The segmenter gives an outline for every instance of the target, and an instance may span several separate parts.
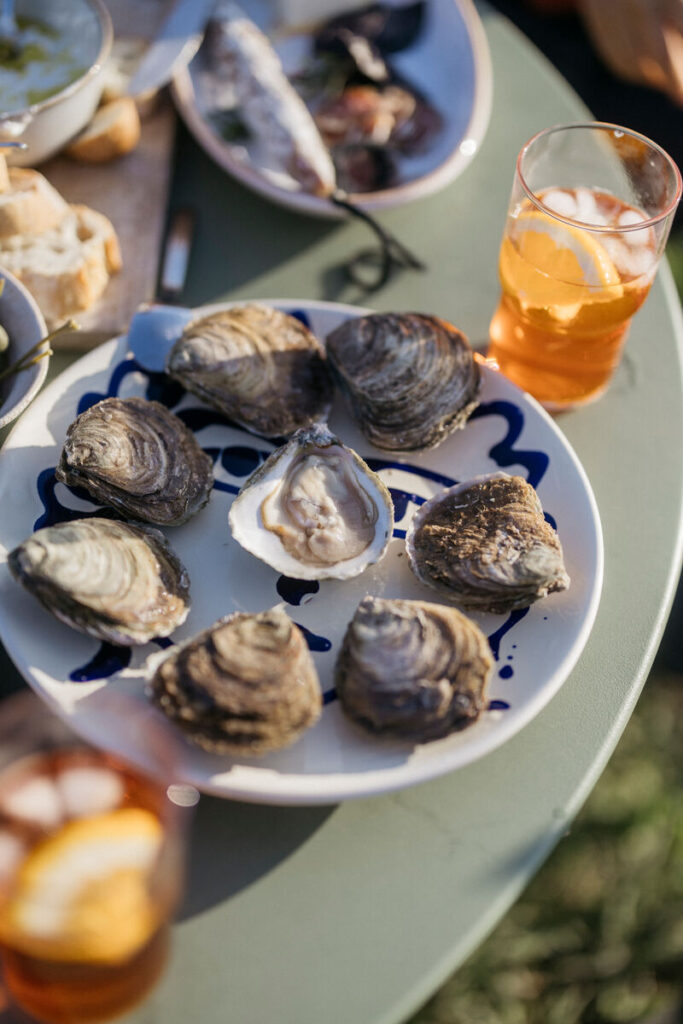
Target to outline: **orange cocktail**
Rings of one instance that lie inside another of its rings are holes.
[[[681,189],[680,175],[671,160],[649,141],[609,125],[578,125],[552,129],[531,140],[520,155],[500,256],[501,301],[491,323],[489,356],[496,360],[500,370],[549,408],[560,409],[595,399],[605,390],[619,362],[632,316],[644,302],[656,273]]]
[[[0,731],[6,738],[0,770],[0,960],[4,982],[15,1003],[46,1024],[87,1024],[116,1017],[142,1001],[157,981],[166,963],[172,915],[179,898],[182,874],[182,851],[179,812],[169,801],[164,782],[66,736],[45,744],[37,720],[46,716],[32,707],[31,720]],[[23,727],[30,742],[15,742]]]

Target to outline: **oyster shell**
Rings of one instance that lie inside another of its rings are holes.
[[[213,484],[212,462],[183,422],[160,403],[139,398],[120,399],[112,397],[102,400],[80,414],[70,426],[55,475],[63,484],[84,487],[96,501],[119,510],[126,516],[159,525],[177,525],[186,521],[208,502]]]
[[[414,313],[369,315],[347,321],[330,333],[326,340],[328,360],[335,377],[348,396],[353,411],[365,436],[378,448],[393,450],[415,450],[431,448],[442,442],[452,431],[463,426],[478,403],[481,384],[479,367],[467,340],[458,329],[436,317]]]
[[[361,601],[344,637],[335,672],[336,688],[344,711],[353,719],[371,731],[412,739],[417,742],[439,738],[474,723],[485,706],[485,692],[494,663],[488,641],[477,625],[455,608],[419,601],[368,597]]]
[[[297,579],[349,578],[360,574],[369,564],[379,561],[385,552],[393,532],[393,504],[388,490],[382,481],[353,450],[346,446],[321,423],[299,431],[284,445],[272,452],[266,461],[245,482],[230,508],[229,521],[233,536],[240,545],[281,573]]]
[[[406,544],[411,567],[420,580],[467,608],[502,613],[527,606],[550,593],[567,589],[570,581],[564,566],[562,549],[557,533],[544,518],[541,504],[535,489],[521,477],[495,473],[456,485],[433,497],[417,510],[407,531]]]
[[[150,688],[151,699],[183,732],[189,740],[208,751],[223,754],[259,754],[290,745],[319,718],[322,702],[318,677],[303,634],[280,607],[258,614],[236,613],[223,618],[170,654],[155,671]]]
[[[66,522],[38,530],[9,554],[9,567],[14,577],[63,623],[99,639],[128,646],[143,644],[156,637],[167,636],[186,619],[189,609],[189,579],[186,571],[158,529],[94,517]]]
[[[296,318],[278,310],[260,305],[244,305],[212,314],[190,323],[172,349],[167,360],[167,371],[187,389],[246,429],[267,437],[284,437],[326,415],[332,403],[333,386],[328,372],[324,349],[313,333]]]

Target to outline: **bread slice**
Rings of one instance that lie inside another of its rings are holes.
[[[105,162],[126,154],[134,149],[139,142],[141,131],[140,119],[135,101],[130,97],[122,97],[98,107],[88,126],[67,145],[65,152],[72,158],[89,163]]]
[[[67,318],[87,309],[99,299],[109,280],[110,275],[120,270],[122,263],[117,236],[111,223],[106,216],[86,206],[75,204],[67,207],[67,214],[55,228],[35,234],[16,235],[0,241],[0,264],[17,277],[35,297],[49,327],[55,326]]]
[[[0,192],[0,245],[13,237],[38,234],[56,228],[68,213],[68,205],[56,189],[36,170],[26,168],[10,167],[8,173],[8,188]]]

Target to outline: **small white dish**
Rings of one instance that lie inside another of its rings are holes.
[[[34,167],[56,153],[89,122],[98,105],[104,83],[103,68],[109,56],[113,39],[113,30],[110,14],[103,0],[21,0],[17,0],[17,15],[44,23],[57,32],[65,47],[76,53],[82,71],[74,81],[55,92],[21,109],[3,110],[0,120],[0,132],[4,138],[13,138],[26,143],[26,149],[6,151],[7,164]]]
[[[381,190],[352,194],[353,204],[367,211],[380,211],[432,194],[450,184],[477,155],[488,126],[492,104],[493,78],[490,53],[484,28],[472,0],[430,0],[425,27],[415,44],[391,59],[396,68],[436,106],[444,120],[444,126],[425,153],[407,158],[400,164],[398,184]],[[171,89],[178,111],[196,140],[221,168],[263,197],[294,210],[311,215],[333,218],[346,217],[345,212],[327,199],[303,192],[291,175],[270,165],[256,143],[236,144],[224,141],[210,123],[209,115],[215,91],[206,75],[205,51],[201,48],[192,62],[175,75]],[[309,45],[304,34],[273,41],[287,73],[305,64]],[[244,0],[243,9],[265,30],[263,5],[257,0]]]
[[[188,619],[174,634],[171,642],[182,642],[233,610],[257,612],[283,602],[291,619],[305,628],[325,698],[322,718],[290,748],[258,758],[213,756],[179,739],[182,781],[222,797],[277,804],[324,804],[396,790],[459,768],[498,747],[538,714],[565,681],[588,639],[598,608],[603,576],[603,543],[598,511],[586,473],[561,431],[541,406],[501,375],[484,365],[482,404],[468,423],[433,451],[395,456],[373,449],[360,433],[338,391],[329,420],[331,429],[366,460],[392,490],[396,513],[394,536],[383,560],[352,580],[302,584],[283,577],[241,548],[229,533],[228,512],[233,497],[248,474],[275,446],[233,426],[161,374],[143,373],[129,354],[125,337],[98,346],[54,380],[12,432],[0,453],[0,632],[9,656],[38,694],[77,731],[92,742],[144,766],[146,726],[161,719],[172,737],[180,735],[146,699],[145,684],[168,642],[150,643],[128,655],[79,633],[58,621],[12,578],[6,564],[8,552],[40,526],[97,511],[92,502],[55,481],[54,472],[68,427],[79,411],[106,395],[140,395],[164,401],[195,431],[200,444],[214,457],[215,484],[209,504],[187,524],[163,531],[190,574],[192,605]],[[511,616],[471,613],[490,640],[496,660],[487,709],[474,725],[440,740],[419,745],[381,740],[361,732],[343,714],[334,692],[334,663],[348,622],[364,594],[438,601],[438,595],[418,582],[406,563],[403,536],[417,504],[450,483],[500,469],[523,476],[535,485],[546,514],[553,517],[563,546],[571,587]],[[270,304],[304,316],[320,339],[346,319],[365,312],[355,307],[315,301],[272,300]],[[228,304],[195,311],[204,315]]]
[[[12,275],[0,267],[0,279],[5,281],[0,300],[0,323],[9,334],[8,364],[18,360],[43,338],[47,335],[46,325],[37,303],[22,284]],[[0,428],[4,427],[21,414],[38,392],[44,381],[48,370],[49,356],[44,356],[36,364],[0,382]]]

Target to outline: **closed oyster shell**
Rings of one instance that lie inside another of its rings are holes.
[[[80,414],[70,426],[55,475],[64,484],[85,488],[96,501],[119,510],[125,516],[159,525],[177,525],[186,521],[208,502],[213,484],[212,461],[199,445],[192,433],[181,420],[160,403],[136,397],[124,399],[110,397],[97,403]]]
[[[348,396],[352,410],[364,434],[377,448],[406,451],[432,448],[439,444],[453,431],[463,426],[479,402],[480,370],[465,335],[447,322],[436,317],[414,313],[370,314],[346,321],[326,338],[328,360],[335,377]]]
[[[128,646],[141,645],[156,637],[167,636],[186,619],[189,609],[189,575],[157,529],[94,517],[66,522],[38,530],[9,554],[9,568],[16,579],[62,622],[98,639]]]
[[[371,731],[410,739],[417,742],[436,739],[472,724],[485,707],[485,692],[494,662],[488,641],[477,625],[455,608],[419,601],[368,597],[361,601],[347,630],[336,665],[336,688],[344,711],[353,719]]]
[[[333,386],[328,372],[324,348],[310,330],[296,318],[278,310],[260,305],[244,305],[212,314],[190,323],[172,349],[167,360],[167,371],[187,389],[246,429],[267,437],[282,437],[327,415],[332,402]]]
[[[495,473],[456,485],[433,497],[417,510],[407,532],[406,543],[411,567],[420,580],[467,608],[500,613],[526,607],[550,593],[567,589],[570,581],[564,566],[562,548],[558,535],[546,520],[536,490],[521,477]]]
[[[272,452],[266,461],[245,482],[230,508],[229,521],[233,537],[243,547],[279,572],[296,579],[344,579],[359,575],[369,564],[379,561],[385,552],[393,531],[393,504],[388,490],[382,481],[353,450],[346,446],[322,424],[298,431],[286,444]]]
[[[170,654],[157,669],[151,682],[150,695],[154,703],[182,730],[189,740],[208,751],[221,754],[256,755],[288,746],[318,719],[323,705],[317,673],[303,634],[280,607],[258,614],[236,613],[223,618]]]

